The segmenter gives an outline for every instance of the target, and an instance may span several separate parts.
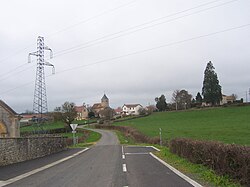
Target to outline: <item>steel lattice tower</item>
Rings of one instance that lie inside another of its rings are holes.
[[[52,58],[52,50],[48,47],[44,45],[44,38],[40,36],[39,36],[37,40],[37,51],[32,53],[29,53],[29,63],[30,61],[30,56],[32,55],[37,56],[37,61],[36,78],[34,95],[33,110],[34,113],[39,114],[40,121],[41,120],[43,120],[43,114],[47,113],[48,112],[47,101],[46,89],[45,78],[44,66],[52,66],[53,68],[52,72],[53,72],[54,75],[54,65],[50,64],[50,63],[45,61],[44,58],[44,54],[45,50],[49,50],[50,52],[50,58]]]

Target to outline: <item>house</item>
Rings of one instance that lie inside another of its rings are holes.
[[[1,99],[0,101],[0,138],[11,137],[11,138],[20,137],[20,132],[19,117],[17,113],[4,102]]]
[[[80,106],[75,106],[75,111],[76,109],[77,115],[76,120],[80,120],[87,119],[88,118],[88,114],[89,112],[86,106],[84,105]]]
[[[106,110],[104,109],[110,108],[109,104],[109,100],[107,96],[106,95],[105,93],[101,99],[101,103],[96,103],[91,107],[93,108],[91,108],[93,112],[94,112],[96,117],[99,116],[100,112],[103,113],[100,111]]]
[[[114,114],[118,115],[122,114],[122,109],[123,108],[119,107],[113,111],[116,113]]]
[[[231,95],[232,96],[222,95],[222,101],[221,99],[220,105],[228,104],[233,103],[234,103],[236,99],[235,96]]]
[[[138,104],[124,104],[122,107],[122,113],[126,115],[139,115],[140,108],[141,110],[143,107],[142,105]]]
[[[21,119],[20,120],[20,124],[22,125],[26,125],[31,124],[32,121],[33,123],[33,120],[39,118],[40,115],[38,114],[20,114]]]
[[[151,113],[157,111],[158,110],[156,106],[154,105],[148,105],[150,106],[146,106],[145,109],[147,111]]]

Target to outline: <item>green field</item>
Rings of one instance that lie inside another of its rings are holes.
[[[48,130],[55,129],[64,128],[64,123],[60,121],[56,122],[50,123],[46,123],[43,125],[42,126],[44,130]],[[34,125],[28,126],[24,126],[20,128],[20,131],[23,132],[30,132],[34,131],[38,129],[35,123]]]
[[[250,145],[250,106],[243,107],[212,108],[209,109],[193,110],[174,112],[162,112],[154,113],[150,116],[122,122],[115,123],[115,125],[127,126],[131,126],[137,129],[142,132],[146,135],[153,137],[154,136],[159,136],[159,128],[163,129],[162,130],[162,135],[163,139],[171,139],[177,137],[183,137],[195,139],[206,140],[213,140],[220,141],[226,143],[232,143],[244,145]]]

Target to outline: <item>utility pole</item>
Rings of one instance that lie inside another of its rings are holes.
[[[160,140],[160,146],[162,146],[162,130],[163,129],[159,128],[159,132]]]
[[[246,90],[246,103],[248,103],[248,94]]]
[[[37,61],[36,78],[34,95],[33,110],[34,113],[38,114],[38,122],[40,122],[44,121],[43,118],[43,114],[48,113],[47,102],[46,88],[45,79],[44,66],[52,66],[52,73],[54,74],[55,72],[54,65],[44,60],[44,54],[45,50],[51,51],[50,52],[50,58],[53,58],[53,54],[51,49],[48,47],[44,45],[44,38],[40,36],[39,36],[37,40],[37,51],[35,52],[29,53],[29,64],[31,61],[31,57],[32,55],[37,57]]]
[[[249,97],[250,99],[250,87],[249,89],[249,93],[248,91]]]

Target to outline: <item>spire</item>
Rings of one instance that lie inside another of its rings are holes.
[[[101,100],[108,100],[108,98],[104,92],[104,95]]]

